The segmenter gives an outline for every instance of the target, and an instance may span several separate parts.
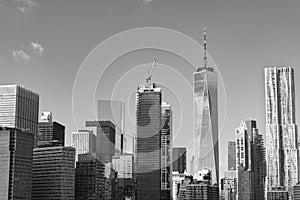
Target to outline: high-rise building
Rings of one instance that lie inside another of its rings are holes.
[[[223,200],[234,200],[236,199],[237,183],[236,173],[235,171],[231,171],[231,172],[224,173],[225,177],[221,179],[221,195]],[[233,176],[231,175],[227,175],[231,173],[233,174]]]
[[[64,126],[57,122],[53,121],[52,120],[52,113],[50,112],[42,112],[41,120],[38,124],[38,130],[37,145],[38,147],[41,146],[47,145],[47,143],[50,143],[55,141],[58,144],[62,146],[64,146],[65,140],[65,126]]]
[[[212,172],[212,184],[218,183],[219,179],[219,158],[218,135],[218,79],[217,74],[212,67],[207,66],[206,47],[206,34],[205,32],[204,47],[205,51],[204,62],[204,66],[197,69],[197,72],[194,72],[193,86],[194,116],[194,174],[203,169],[210,169]]]
[[[125,137],[124,133],[125,121],[124,113],[125,115],[125,103],[121,101],[115,100],[98,100],[98,121],[111,121],[115,126],[115,130],[116,134],[115,139],[115,154],[118,155],[123,154],[125,148],[124,141]]]
[[[294,186],[293,191],[293,199],[295,200],[300,199],[300,183],[298,183]]]
[[[96,127],[97,135],[96,154],[96,158],[103,163],[111,162],[112,158],[115,154],[115,125],[110,121],[86,121],[86,127]]]
[[[236,146],[235,142],[229,141],[228,144],[228,170],[236,170]]]
[[[34,134],[34,146],[36,146],[36,140],[38,132],[38,123],[39,101],[39,95],[18,85],[1,85],[0,88],[0,126],[5,127],[9,127],[18,129],[24,132],[29,132]]]
[[[161,183],[162,195],[161,199],[165,199],[167,200],[171,199],[172,181],[172,167],[173,169],[172,160],[172,114],[171,105],[167,104],[166,102],[162,102],[162,105],[161,112],[162,110],[161,119],[162,126],[161,131]]]
[[[96,151],[96,145],[97,139],[95,134],[90,130],[79,130],[76,132],[72,132],[72,148],[73,146],[76,150],[76,155],[75,157],[77,162],[78,158],[78,155],[81,154],[85,154],[89,153],[90,154],[95,155]]]
[[[112,167],[118,174],[118,178],[121,179],[132,179],[133,177],[133,167],[134,163],[133,154],[125,154],[118,156],[114,156],[112,160]]]
[[[157,87],[154,83],[147,83],[138,87],[136,94],[137,104],[136,111],[137,129],[135,153],[136,155],[136,166],[135,170],[137,182],[137,199],[142,200],[146,200],[150,199],[155,200],[161,200],[161,126],[161,111],[162,97],[161,88]]]
[[[178,199],[179,194],[179,190],[183,180],[185,179],[186,175],[187,174],[181,174],[177,171],[173,171],[172,176],[172,199],[174,200],[178,200],[179,198]]]
[[[16,199],[31,200],[32,178],[32,152],[34,141],[34,136],[32,133],[24,132],[20,130],[12,128],[0,128],[0,191],[0,195],[1,199],[11,200]]]
[[[273,190],[272,188],[282,186],[287,190],[291,198],[293,188],[299,181],[299,161],[298,138],[295,108],[295,92],[294,73],[294,69],[290,67],[269,67],[265,69],[265,92],[266,114],[266,139],[267,183],[267,190]]]
[[[274,187],[270,190],[267,193],[267,200],[289,200],[289,194],[286,189],[285,187],[279,186],[278,187]]]
[[[265,191],[264,192],[265,184],[266,171],[265,154],[265,150],[264,146],[263,137],[259,132],[257,128],[256,120],[248,120],[244,122],[242,121],[239,128],[237,128],[235,133],[236,143],[236,158],[237,180],[237,199],[241,199],[244,200],[248,199],[250,200],[255,199],[260,200],[264,200],[265,196],[264,197]]]
[[[75,176],[75,149],[72,147],[56,146],[52,147],[35,148],[33,151],[33,161],[32,184],[32,200],[62,200],[60,199],[69,200],[74,200]]]
[[[186,148],[182,147],[176,147],[174,148],[173,149],[173,171],[176,171],[182,174],[187,170],[187,163]]]
[[[75,178],[75,200],[95,200],[104,199],[105,182],[104,175],[104,164],[103,164],[92,155],[88,153],[86,154],[79,154],[79,157],[77,163],[76,161]]]

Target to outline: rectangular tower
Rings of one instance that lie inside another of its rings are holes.
[[[266,133],[267,177],[267,187],[268,191],[275,189],[281,186],[286,190],[287,190],[291,199],[293,188],[299,181],[299,161],[298,138],[295,107],[295,92],[294,73],[294,69],[290,67],[269,67],[265,69],[265,92],[266,114]]]
[[[11,128],[0,128],[0,186],[0,198],[8,200],[17,199],[31,200],[32,178],[32,160],[33,152],[32,152],[34,140],[34,134],[30,133]]]
[[[0,88],[0,126],[7,127],[15,128],[23,131],[33,133],[35,140],[34,146],[36,146],[36,140],[38,133],[38,123],[39,101],[39,95],[18,85],[1,85]]]
[[[212,173],[212,184],[218,183],[219,179],[219,158],[218,135],[218,88],[217,75],[213,68],[207,67],[197,68],[197,72],[194,73],[194,79],[193,84],[194,88],[194,95],[193,99],[194,103],[194,136],[195,140],[194,145],[194,173],[195,175],[200,171],[204,169],[209,169]]]
[[[136,134],[136,147],[135,151],[136,157],[136,165],[137,193],[137,199],[142,200],[146,200],[150,199],[155,200],[161,200],[161,112],[162,98],[161,89],[157,87],[154,83],[147,83],[146,85],[142,85],[138,87],[136,94],[137,107],[136,108],[136,117],[137,123]]]
[[[180,173],[178,174],[183,174],[187,169],[187,163],[186,148],[184,147],[175,147],[177,148],[173,148],[173,154],[172,158],[173,162],[173,169],[174,173],[176,171]]]
[[[229,142],[228,143],[228,170],[235,170],[236,168],[236,143],[231,141]]]
[[[89,130],[79,130],[76,132],[72,132],[72,148],[73,146],[76,150],[76,161],[78,161],[78,155],[81,154],[85,154],[90,153],[88,154],[96,155],[96,146],[97,138],[93,131]]]

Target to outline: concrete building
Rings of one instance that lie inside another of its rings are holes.
[[[177,147],[173,148],[173,172],[179,172],[179,174],[183,174],[187,169],[187,153],[186,148],[182,147]]]
[[[236,146],[235,142],[229,141],[228,144],[228,170],[236,170]]]
[[[84,200],[88,199],[91,200],[95,200],[104,199],[105,184],[104,169],[104,164],[103,164],[92,155],[88,153],[86,154],[79,154],[79,158],[76,164],[75,177],[75,200]]]
[[[293,191],[293,199],[296,200],[300,199],[300,183],[298,183],[294,186]]]
[[[280,187],[275,187],[271,188],[268,192],[267,190],[267,200],[287,200],[291,197],[289,197],[289,193],[287,192],[286,188],[279,186]]]
[[[5,127],[15,128],[25,132],[34,133],[34,146],[36,146],[37,137],[38,133],[38,123],[39,101],[39,95],[18,85],[0,85],[0,126]]]
[[[31,200],[32,178],[32,160],[33,152],[32,152],[34,141],[34,136],[32,133],[24,132],[20,130],[12,128],[7,128],[1,127],[0,130],[0,195],[1,199],[12,200]]]
[[[295,96],[295,92],[294,69],[290,67],[269,67],[265,69],[265,96],[266,118],[266,139],[267,183],[267,189],[268,191],[275,187],[284,187],[288,192],[291,200],[292,196],[293,188],[299,181],[299,159],[298,136],[296,121]]]
[[[88,154],[96,155],[96,146],[97,138],[93,131],[89,130],[79,130],[76,132],[72,132],[72,147],[74,147],[76,151],[76,161],[78,161],[78,155],[81,154],[85,154],[90,153]]]
[[[114,156],[112,160],[112,167],[118,174],[118,176],[116,176],[120,179],[131,179],[133,178],[134,162],[133,154],[125,154],[118,156]]]
[[[115,125],[110,121],[86,121],[86,127],[96,127],[97,135],[96,133],[97,138],[96,151],[96,158],[102,162],[103,163],[111,162],[112,158],[115,154],[115,129]]]
[[[41,121],[39,121],[38,126],[38,130],[37,145],[38,147],[42,146],[47,145],[47,143],[55,141],[58,145],[63,146],[65,145],[65,126],[57,122],[53,121],[52,120],[52,113],[50,112],[42,112]]]
[[[221,179],[221,190],[222,200],[236,200],[237,185],[237,181],[236,172],[235,170],[231,170],[233,171],[224,172],[224,175],[225,177]]]
[[[209,67],[207,63],[206,50],[206,31],[204,37],[204,48],[205,52],[204,61],[204,66],[197,69],[197,70],[193,75],[193,103],[194,137],[194,170],[194,174],[203,169],[210,169],[212,172],[212,184],[219,184],[219,152],[218,137],[219,139],[218,130],[218,78],[217,74],[212,67]]]
[[[136,109],[137,130],[135,151],[136,163],[135,173],[137,181],[137,199],[142,200],[146,200],[150,199],[155,200],[161,200],[161,139],[161,114],[162,96],[161,89],[157,87],[154,83],[147,83],[144,85],[140,85],[137,90],[136,95],[137,102]]]
[[[182,183],[186,176],[185,174],[181,174],[177,171],[173,171],[172,176],[172,199],[174,200],[178,200],[179,194],[179,190],[182,184]]]
[[[62,200],[60,199],[69,200],[74,200],[75,176],[75,149],[72,147],[56,146],[52,147],[35,148],[33,151],[33,161],[32,184],[32,200]]]

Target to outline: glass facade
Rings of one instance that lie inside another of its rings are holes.
[[[157,87],[154,83],[150,83],[145,85],[139,86],[136,95],[137,100],[136,115],[137,125],[136,134],[136,145],[135,149],[136,159],[136,171],[137,187],[137,199],[142,200],[146,200],[150,199],[155,200],[161,200],[161,126],[161,108],[162,100],[161,89]]]
[[[290,67],[269,67],[265,69],[265,90],[266,112],[266,144],[267,166],[267,189],[270,190],[274,188],[283,186],[288,192],[291,198],[293,186],[297,184],[299,180],[299,161],[298,138],[295,110],[295,95],[294,70]]]
[[[50,122],[39,122],[38,125],[38,130],[37,145],[38,147],[48,142],[50,142],[54,140],[61,144],[63,146],[64,146],[65,140],[65,127],[62,125],[56,122],[48,121]]]
[[[182,174],[187,170],[186,164],[187,164],[186,148],[182,148],[178,147],[177,148],[173,148],[173,160],[172,158],[173,162],[173,171],[176,171]]]
[[[200,171],[204,169],[209,169],[212,173],[212,184],[219,183],[219,158],[218,135],[218,88],[217,75],[212,68],[198,68],[197,72],[194,73],[194,129],[194,161],[193,170],[195,175]]]
[[[62,200],[60,199],[69,200],[74,200],[75,186],[75,149],[72,147],[55,146],[57,147],[51,147],[35,148],[33,151],[33,159],[32,196],[32,200]]]

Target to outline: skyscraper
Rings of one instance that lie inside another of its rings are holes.
[[[172,166],[173,168],[172,161],[172,114],[171,105],[167,104],[166,102],[162,102],[162,106],[161,111],[162,111],[161,118],[162,122],[161,135],[161,179],[162,195],[161,199],[165,199],[167,200],[171,199],[172,179]]]
[[[52,147],[35,148],[33,154],[32,187],[32,200],[62,200],[60,199],[69,200],[74,200],[75,176],[75,150],[73,147],[56,146]]]
[[[96,151],[96,146],[97,138],[93,131],[89,130],[78,130],[78,132],[72,132],[72,147],[74,147],[76,151],[76,155],[75,157],[77,162],[78,160],[78,155],[81,154],[85,154],[89,153],[93,155],[95,155]]]
[[[115,142],[115,154],[118,155],[122,154],[124,150],[125,146],[124,145],[124,136],[125,116],[124,118],[125,110],[125,103],[121,101],[113,100],[98,100],[98,121],[111,121],[115,126],[116,135]]]
[[[65,140],[65,126],[64,126],[57,122],[53,121],[52,120],[52,113],[50,112],[42,112],[41,120],[42,121],[38,122],[38,129],[37,146],[41,146],[54,141],[61,145],[62,146],[64,146]]]
[[[118,172],[118,178],[121,179],[132,179],[133,177],[134,162],[133,158],[133,154],[125,154],[118,156],[114,156],[112,162],[112,166],[115,171]]]
[[[1,85],[0,88],[0,126],[5,127],[9,127],[18,129],[22,131],[29,132],[34,134],[34,146],[36,146],[36,140],[38,132],[38,123],[39,101],[39,95],[18,85]]]
[[[186,164],[187,164],[186,148],[185,148],[175,147],[177,148],[173,148],[173,171],[176,171],[182,174],[187,170]]]
[[[0,192],[0,197],[7,200],[18,199],[31,200],[32,178],[32,158],[33,154],[32,152],[34,140],[34,134],[26,132],[12,128],[0,128]]]
[[[204,37],[204,66],[197,69],[197,72],[194,73],[193,83],[194,89],[193,87],[194,94],[193,98],[194,104],[194,136],[195,140],[194,145],[194,174],[196,174],[203,169],[208,169],[212,171],[212,183],[218,183],[219,179],[219,158],[218,135],[218,88],[217,75],[213,68],[207,66],[206,47],[206,31]]]
[[[161,89],[157,87],[154,83],[147,83],[138,87],[136,94],[137,103],[136,112],[137,127],[136,144],[135,155],[136,153],[136,167],[137,191],[137,199],[142,200],[146,200],[150,199],[155,200],[161,200],[161,110],[162,98]]]
[[[294,187],[299,181],[299,160],[298,139],[295,108],[295,92],[294,73],[294,69],[290,67],[269,67],[265,69],[265,92],[266,114],[266,138],[267,172],[267,190],[269,191],[280,186],[289,192],[290,198]]]
[[[230,141],[229,143],[228,141],[228,170],[235,170],[236,168],[236,146],[235,142]]]
[[[250,200],[254,199],[259,200],[264,200],[265,196],[264,197],[265,191],[264,192],[265,184],[266,169],[265,156],[265,150],[264,146],[263,137],[258,131],[257,124],[255,120],[248,120],[240,123],[240,127],[237,128],[235,133],[236,141],[236,158],[237,180],[237,198],[243,200],[249,199]]]
[[[103,163],[110,162],[112,161],[112,157],[114,156],[115,152],[115,125],[110,121],[86,121],[86,127],[96,127],[97,133],[96,138],[97,136],[96,153],[96,158]]]

